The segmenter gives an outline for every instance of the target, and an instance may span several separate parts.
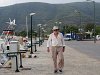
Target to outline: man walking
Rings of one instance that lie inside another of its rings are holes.
[[[52,56],[54,64],[54,73],[55,73],[59,72],[57,71],[62,72],[62,70],[64,66],[64,58],[63,53],[65,49],[65,44],[64,39],[62,33],[59,32],[59,28],[56,26],[54,26],[52,30],[53,30],[53,33],[51,33],[47,42],[47,51],[50,52],[50,48],[51,46]],[[57,62],[58,59],[58,64]]]

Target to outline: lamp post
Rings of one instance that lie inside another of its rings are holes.
[[[83,34],[82,21],[82,15],[80,11],[77,10],[73,11],[79,15],[79,24],[80,24],[78,32],[79,30],[80,33],[80,37],[79,35],[81,41],[83,38]]]
[[[82,23],[81,25],[82,21],[82,16],[80,11],[76,10],[74,12],[78,14],[80,18],[79,19],[80,25],[80,29],[82,27]]]
[[[89,1],[93,2],[93,12],[94,24],[94,28],[93,30],[94,34],[94,43],[96,43],[96,23],[95,10],[95,1],[91,0],[87,0],[85,1]]]
[[[32,16],[36,14],[34,13],[30,13],[31,21],[31,50],[30,54],[33,54],[32,45]]]
[[[42,28],[42,42],[44,42],[44,28]]]
[[[61,26],[62,22],[59,22],[59,28],[61,31]]]
[[[33,31],[35,32],[35,52],[37,52],[36,41],[37,31]]]
[[[58,24],[59,29],[61,29],[61,23],[63,22],[56,22],[55,22],[57,26]]]
[[[27,19],[27,15],[26,17],[26,24],[27,36],[27,40],[28,38],[28,28]]]
[[[41,45],[40,42],[40,29],[42,24],[38,24],[39,28],[39,47]]]

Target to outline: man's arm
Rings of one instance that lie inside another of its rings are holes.
[[[65,50],[65,43],[63,34],[61,33],[62,40],[63,48],[63,53]]]
[[[50,48],[49,48],[51,45],[51,39],[52,41],[51,37],[51,33],[50,35],[47,42],[47,52],[50,52]]]

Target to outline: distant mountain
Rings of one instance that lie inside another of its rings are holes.
[[[56,21],[60,21],[64,24],[78,24],[79,26],[80,22],[80,17],[78,13],[75,13],[75,10],[79,11],[81,14],[81,19],[82,23],[94,22],[93,21],[93,6],[92,2],[88,3],[90,2],[78,2],[74,3],[60,4],[52,4],[44,3],[35,2],[31,3],[27,3],[17,4],[9,6],[4,7],[0,7],[0,32],[9,25],[6,24],[7,21],[8,23],[9,19],[9,18],[14,19],[16,19],[16,23],[17,25],[16,29],[18,30],[22,30],[25,29],[25,17],[28,16],[28,24],[30,28],[30,16],[29,14],[33,12],[34,12],[37,14],[33,16],[33,23],[35,29],[36,27],[36,25],[40,23],[45,24],[45,23],[49,25],[50,26],[54,25]],[[100,3],[96,3],[96,23],[99,24],[100,24]]]

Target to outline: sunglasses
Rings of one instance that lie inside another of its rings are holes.
[[[56,30],[52,30],[54,31],[58,31],[60,29],[54,29]]]

